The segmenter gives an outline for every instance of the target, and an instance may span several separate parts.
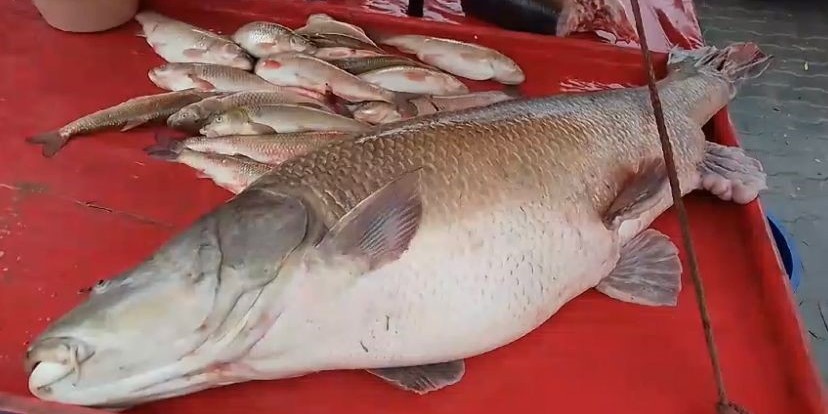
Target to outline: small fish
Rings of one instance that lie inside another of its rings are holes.
[[[296,156],[304,154],[323,146],[350,136],[350,134],[339,132],[302,132],[296,133],[257,135],[238,135],[215,137],[192,137],[175,142],[179,145],[190,150],[201,152],[229,155],[242,155],[259,162],[274,165],[280,164]],[[163,144],[168,141],[158,136],[159,144]]]
[[[413,53],[422,61],[455,75],[475,80],[493,80],[509,85],[519,84],[525,82],[525,76],[522,70],[512,59],[493,49],[478,45],[449,39],[417,35],[401,35],[397,36],[383,37],[379,40],[382,44],[393,46],[406,53]]]
[[[255,57],[260,58],[271,54],[289,51],[309,53],[315,52],[317,48],[314,43],[284,26],[271,22],[259,21],[255,21],[244,25],[235,32],[232,37],[233,40]]]
[[[97,111],[69,123],[59,129],[27,138],[28,143],[43,145],[42,154],[47,157],[52,157],[66,144],[71,137],[119,127],[123,132],[148,122],[164,119],[185,106],[217,94],[210,92],[187,90],[150,95],[133,98],[111,107]]]
[[[324,97],[315,92],[293,87],[275,87],[281,90],[253,91],[243,91],[204,99],[184,107],[167,119],[167,125],[173,128],[190,131],[197,131],[207,123],[211,117],[239,106],[281,104],[295,104],[307,106],[327,111],[334,112],[331,108],[321,101]]]
[[[330,92],[350,102],[373,101],[393,102],[395,98],[394,93],[373,84],[320,59],[296,52],[286,52],[268,56],[256,64],[255,73],[262,78],[274,84],[288,86],[300,87],[322,93]]]
[[[322,13],[317,13],[309,16],[305,25],[294,32],[301,34],[341,34],[350,36],[368,44],[377,46],[375,42],[365,33],[365,31],[357,26],[337,20],[326,14]]]
[[[368,124],[340,115],[304,106],[289,104],[277,104],[239,107],[223,113],[215,117],[199,131],[203,135],[209,137],[233,135],[261,135],[266,134],[318,131],[361,132],[371,128]]]
[[[392,66],[411,66],[428,68],[429,66],[413,59],[401,56],[386,54],[381,54],[364,57],[352,57],[330,60],[328,62],[352,74],[357,75],[373,70],[379,69]]]
[[[237,195],[259,178],[269,172],[274,166],[258,162],[244,156],[197,152],[184,147],[171,140],[167,143],[154,145],[145,149],[149,156],[156,159],[181,163],[199,171],[198,178],[210,178],[215,184]]]
[[[429,96],[416,96],[396,105],[383,102],[368,102],[349,106],[354,119],[372,124],[379,124],[393,122],[414,117],[427,115],[439,112],[452,111],[484,106],[498,102],[517,98],[518,96],[499,91],[487,91],[483,92],[476,92],[463,95]]]
[[[153,83],[161,88],[174,91],[194,88],[199,90],[208,91],[235,92],[249,90],[275,90],[274,85],[256,75],[240,69],[220,65],[201,63],[168,63],[150,70],[148,76]]]
[[[143,35],[156,53],[169,62],[192,62],[217,64],[247,70],[252,69],[253,62],[250,56],[237,44],[225,37],[210,31],[168,17],[152,11],[143,11],[136,14],[135,18],[142,26]]]
[[[465,94],[470,92],[464,83],[447,73],[421,67],[403,66],[391,66],[362,73],[358,77],[363,80],[371,83],[384,89],[396,92],[431,95],[444,95]]]

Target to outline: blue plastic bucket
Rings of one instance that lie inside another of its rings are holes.
[[[795,242],[779,220],[771,214],[767,213],[767,220],[771,229],[772,234],[793,290],[796,291],[799,287],[804,269],[802,263],[801,259]]]

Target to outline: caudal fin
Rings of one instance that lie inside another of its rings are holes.
[[[722,49],[711,46],[690,50],[675,48],[670,52],[668,59],[668,68],[671,72],[684,71],[694,71],[718,76],[737,86],[743,81],[760,76],[770,65],[773,59],[773,55],[768,55],[761,51],[755,43],[746,42],[742,43],[734,43]]]
[[[29,143],[37,145],[42,145],[42,154],[46,157],[52,157],[65,145],[69,138],[70,137],[61,135],[59,131],[51,131],[45,133],[36,135],[28,138],[25,140]]]
[[[146,147],[144,150],[150,157],[161,160],[172,161],[176,160],[180,154],[183,148],[183,144],[179,141],[172,139],[169,135],[161,133],[156,133],[155,138],[156,144]]]

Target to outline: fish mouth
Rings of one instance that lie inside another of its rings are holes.
[[[24,368],[30,376],[29,383],[30,391],[36,395],[51,392],[51,386],[74,374],[76,383],[80,377],[82,364],[94,355],[94,348],[86,342],[75,338],[67,337],[48,337],[39,340],[27,351],[24,361]]]

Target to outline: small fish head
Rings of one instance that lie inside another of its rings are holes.
[[[203,121],[204,117],[200,112],[198,108],[193,108],[185,107],[169,117],[167,120],[167,125],[173,128],[189,130],[198,129],[198,125]]]
[[[209,53],[215,63],[240,69],[245,70],[251,70],[253,67],[253,61],[250,55],[237,45],[232,43],[223,43],[210,48]]]
[[[372,124],[378,124],[394,122],[402,119],[402,116],[395,106],[389,103],[376,101],[377,102],[369,102],[358,105],[352,109],[352,113],[355,120],[366,122]]]
[[[200,130],[200,134],[207,136],[216,136],[231,135],[238,131],[241,127],[249,122],[249,116],[242,108],[237,108],[232,110],[219,114],[211,118],[209,122]]]
[[[208,214],[169,241],[144,262],[120,276],[97,285],[84,302],[48,327],[31,345],[26,356],[30,391],[40,399],[70,404],[114,408],[121,408],[247,379],[249,371],[234,367],[267,332],[280,315],[281,269],[289,268],[290,256],[304,240],[307,226],[307,214],[302,203],[296,199],[259,192],[242,194]],[[263,297],[264,289],[276,297]]]
[[[191,78],[191,70],[185,65],[177,63],[169,63],[153,68],[149,71],[148,76],[153,83],[162,88],[169,90],[181,90],[194,88],[195,84]]]
[[[510,84],[519,84],[525,82],[525,75],[522,69],[512,60],[508,58],[501,58],[492,60],[492,66],[495,76],[503,82]]]
[[[313,53],[318,49],[315,45],[305,37],[297,35],[288,35],[287,44],[287,49],[291,51],[307,53]]]

